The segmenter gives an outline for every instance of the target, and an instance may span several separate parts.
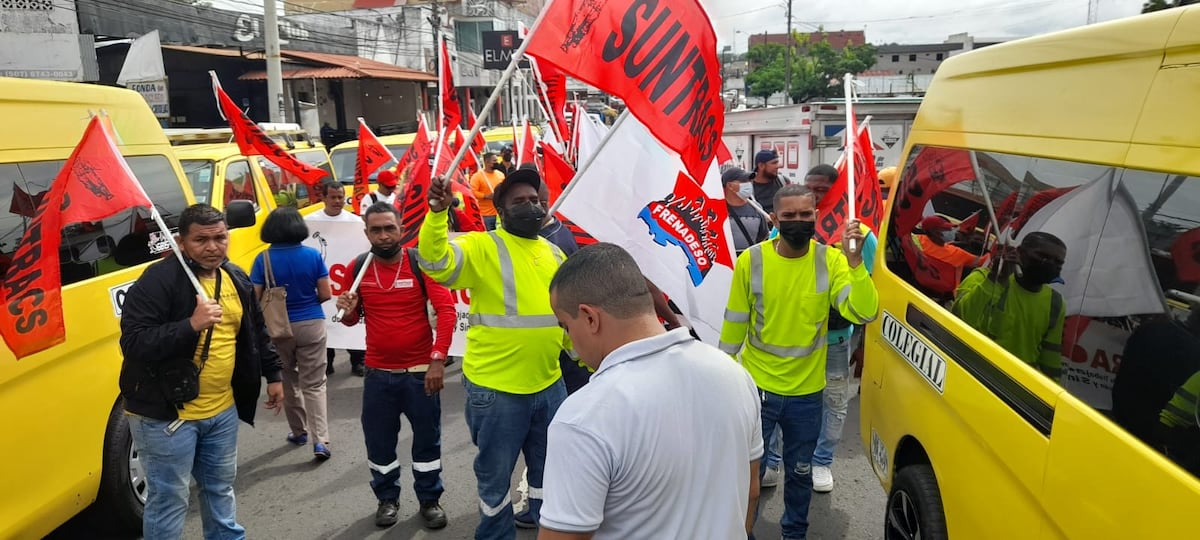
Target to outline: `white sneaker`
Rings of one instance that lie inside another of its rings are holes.
[[[777,466],[776,468],[767,468],[765,473],[761,481],[760,486],[763,488],[771,488],[775,487],[779,484],[780,476],[780,470]]]
[[[828,493],[832,491],[834,483],[831,468],[826,466],[813,465],[812,470],[813,488],[814,492],[823,493]]]

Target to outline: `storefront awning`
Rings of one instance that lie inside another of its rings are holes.
[[[436,82],[437,78],[434,74],[413,70],[360,57],[334,54],[293,51],[280,51],[284,59],[290,61],[290,65],[284,65],[283,79],[382,79],[421,82]],[[266,71],[253,71],[240,76],[239,80],[261,81],[266,79]],[[255,53],[251,58],[262,58],[261,53]],[[303,66],[299,63],[310,64]]]

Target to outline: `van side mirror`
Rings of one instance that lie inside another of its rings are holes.
[[[234,229],[250,227],[256,225],[256,218],[254,206],[250,201],[242,200],[234,200],[227,203],[224,210],[228,229]]]

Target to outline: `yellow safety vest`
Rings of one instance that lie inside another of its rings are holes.
[[[830,308],[834,307],[848,320],[855,324],[864,324],[875,319],[879,306],[878,295],[864,263],[851,269],[843,252],[812,241],[807,254],[790,260],[776,253],[772,241],[749,247],[738,258],[721,334],[719,346],[726,354],[739,355],[743,364],[761,389],[784,396],[805,396],[821,391],[825,387],[826,329]]]
[[[559,355],[567,342],[550,305],[549,284],[565,257],[561,250],[543,238],[529,239],[518,237],[502,230],[468,233],[449,242],[447,228],[447,212],[428,212],[419,234],[418,263],[431,278],[452,289],[468,289],[470,294],[469,327],[463,366],[464,375],[474,384],[513,394],[532,394],[545,389],[561,378]]]

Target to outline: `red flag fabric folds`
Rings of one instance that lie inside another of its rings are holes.
[[[855,189],[855,217],[872,230],[877,232],[882,219],[883,207],[882,195],[876,171],[873,144],[868,126],[857,130],[857,121],[845,133],[857,133],[854,145]],[[838,179],[824,197],[818,207],[818,219],[816,234],[818,241],[831,245],[840,241],[848,211],[848,162],[843,157],[837,164]]]
[[[379,140],[360,117],[358,138],[359,142],[354,179],[352,206],[354,213],[361,215],[362,202],[369,190],[369,177],[385,164],[395,159],[388,148]]]
[[[316,186],[322,179],[328,175],[325,171],[302,162],[287,152],[263,132],[261,128],[244,114],[241,110],[223,90],[214,72],[212,76],[213,88],[221,113],[229,123],[242,155],[249,156],[260,155],[311,188]]]
[[[134,207],[153,207],[104,127],[102,117],[93,117],[86,129],[82,139],[53,181],[48,192],[38,206],[36,215],[26,229],[4,277],[3,292],[5,308],[0,316],[0,334],[18,359],[28,356],[62,343],[66,338],[62,312],[60,254],[62,227],[75,223],[99,221]]]
[[[621,98],[632,112],[661,143],[679,153],[689,174],[698,182],[704,180],[709,165],[715,156],[724,124],[724,106],[715,32],[705,9],[697,0],[656,1],[648,0],[556,0],[546,7],[539,24],[531,33],[527,53],[562,69],[566,74]]]
[[[458,94],[455,88],[451,61],[444,35],[441,39],[441,63],[439,75],[439,90],[441,94],[443,131],[448,133],[461,126],[462,122],[462,110]]]

